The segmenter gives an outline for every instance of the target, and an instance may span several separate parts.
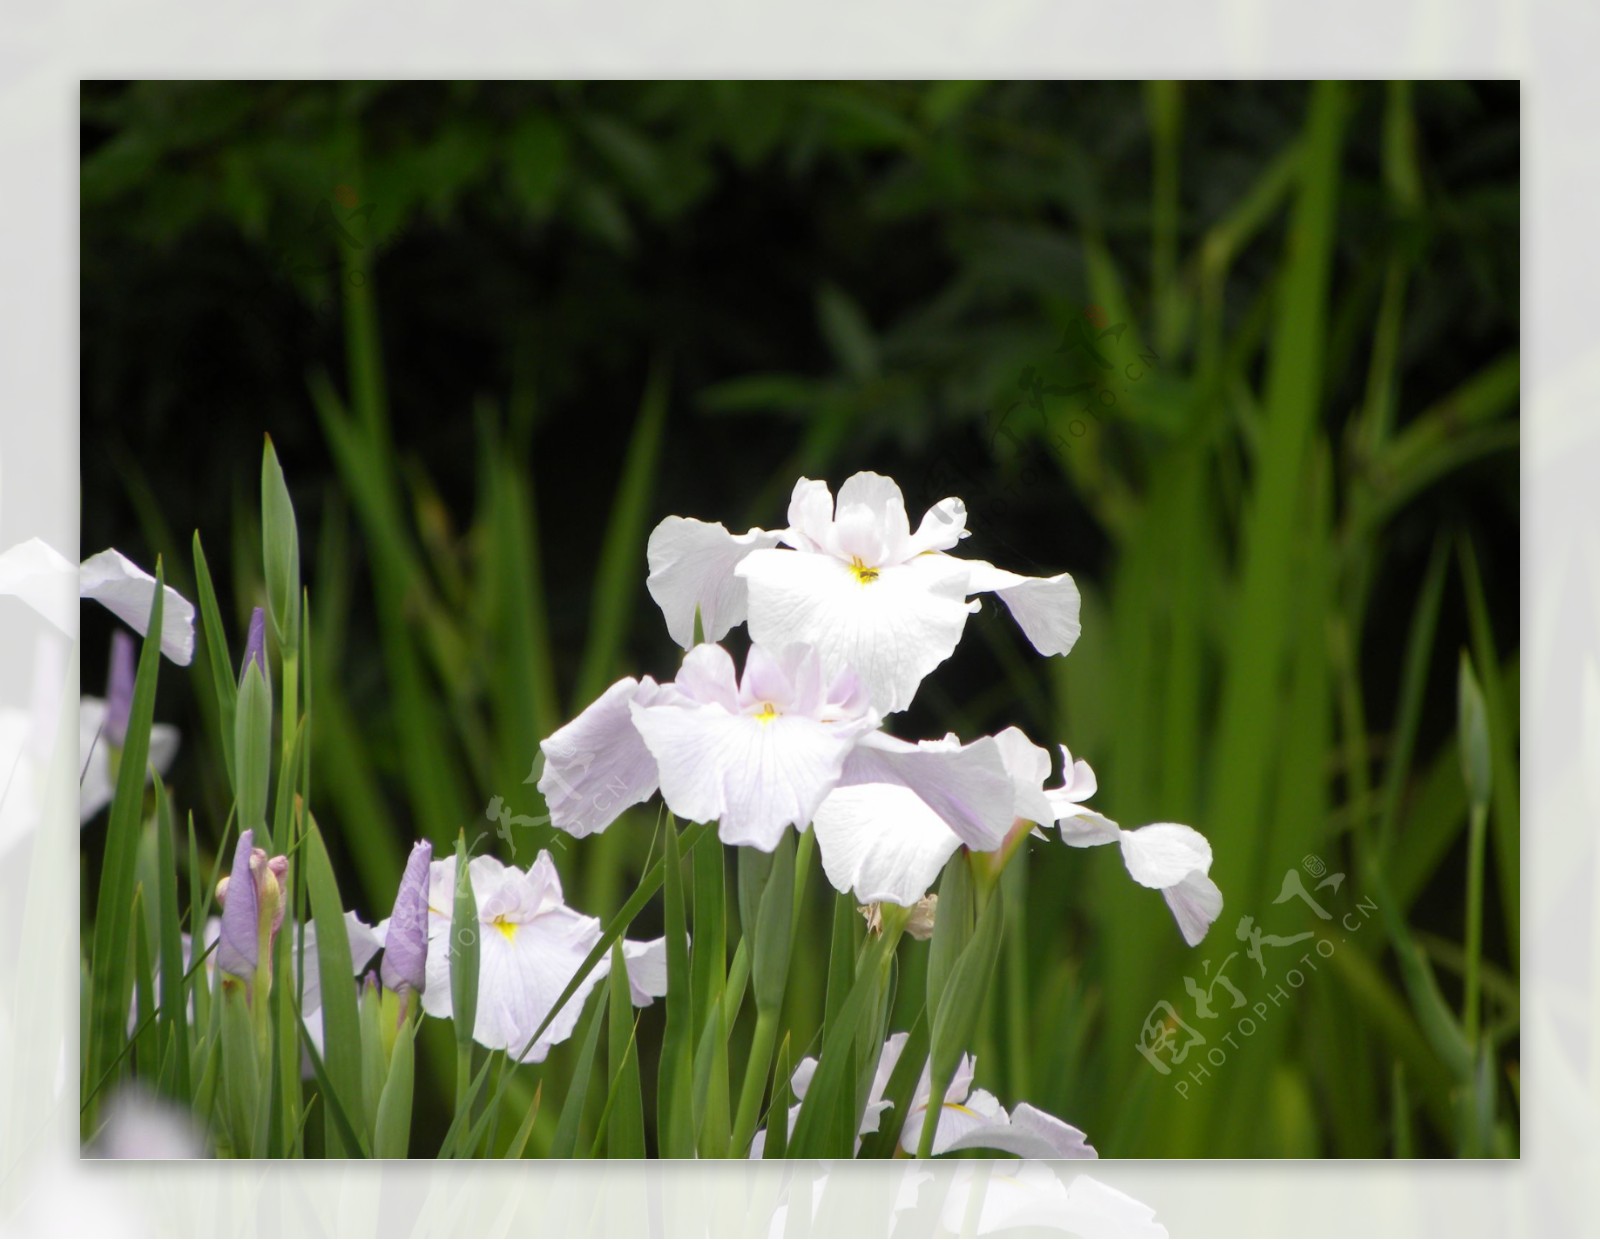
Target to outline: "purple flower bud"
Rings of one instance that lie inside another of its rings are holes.
[[[265,616],[263,608],[255,607],[251,614],[243,663],[241,667],[241,680],[253,660],[258,665],[265,680],[269,674],[266,657]]]
[[[254,977],[259,959],[258,921],[259,911],[256,888],[250,872],[253,853],[253,830],[245,830],[239,837],[230,874],[217,889],[223,908],[217,954],[218,967],[224,972],[248,981]]]
[[[104,737],[108,744],[120,747],[124,744],[134,696],[136,669],[136,649],[132,636],[125,630],[119,629],[113,632],[108,679],[107,707],[104,725]]]
[[[288,866],[287,856],[269,857],[265,850],[253,847],[253,829],[241,834],[235,853],[231,872],[218,883],[217,898],[223,910],[218,948],[218,965],[223,971],[249,981],[257,975],[263,939],[270,945],[280,930],[286,911],[284,887]]]
[[[400,883],[389,927],[381,968],[382,981],[387,990],[398,991],[405,987],[420,995],[425,987],[428,944],[428,890],[432,851],[432,844],[425,841],[414,845]]]

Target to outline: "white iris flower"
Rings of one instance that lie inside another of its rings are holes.
[[[655,528],[648,543],[649,588],[678,644],[690,647],[698,608],[706,641],[715,641],[746,619],[753,642],[777,650],[796,642],[816,647],[828,678],[849,670],[861,678],[873,709],[885,714],[908,707],[922,679],[954,652],[977,593],[996,592],[1037,650],[1046,655],[1066,655],[1079,636],[1080,595],[1070,576],[1028,577],[948,553],[967,535],[965,505],[957,498],[941,500],[912,532],[899,486],[890,478],[864,471],[845,480],[836,502],[825,482],[801,478],[792,493],[786,530],[730,534],[722,525],[670,516]]]
[[[479,983],[473,1039],[486,1048],[505,1050],[519,1062],[542,1062],[551,1047],[571,1036],[590,991],[609,974],[609,957],[603,957],[534,1043],[533,1036],[602,935],[601,922],[565,906],[559,875],[548,852],[543,850],[525,872],[486,856],[474,857],[468,865],[478,914]],[[429,939],[422,1007],[431,1017],[452,1017],[449,950],[457,864],[454,855],[431,863],[429,877]],[[635,1006],[646,1006],[666,991],[665,939],[647,943],[624,941],[631,995]]]

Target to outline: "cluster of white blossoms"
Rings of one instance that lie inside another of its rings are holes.
[[[857,473],[833,496],[824,482],[801,478],[792,492],[786,529],[731,534],[720,524],[669,516],[650,535],[647,584],[673,638],[688,651],[674,680],[622,679],[542,745],[546,765],[538,784],[555,825],[578,837],[603,830],[625,810],[659,793],[672,813],[691,822],[716,822],[723,842],[771,851],[787,829],[813,827],[829,881],[867,903],[916,904],[958,847],[1004,856],[1022,832],[1054,829],[1075,848],[1117,841],[1133,879],[1164,894],[1188,943],[1197,944],[1220,912],[1223,899],[1208,874],[1212,850],[1191,827],[1162,822],[1128,832],[1085,805],[1097,787],[1091,769],[1063,748],[1062,784],[1051,789],[1051,756],[1014,727],[964,744],[956,736],[908,742],[884,731],[884,718],[908,707],[923,679],[952,654],[981,593],[996,593],[1039,653],[1065,656],[1079,637],[1080,596],[1070,576],[1028,577],[950,553],[967,535],[965,506],[953,497],[934,505],[912,532],[898,484],[876,473]],[[718,641],[743,622],[752,642],[741,674]]]

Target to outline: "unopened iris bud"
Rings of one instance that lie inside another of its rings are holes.
[[[256,662],[265,681],[269,674],[266,657],[265,612],[261,607],[255,607],[252,612],[249,624],[244,657],[241,667],[241,680],[252,662]]]
[[[252,829],[240,834],[230,874],[218,883],[217,896],[222,912],[218,952],[218,968],[241,980],[253,980],[264,967],[270,967],[270,948],[285,916],[284,885],[288,865],[287,856],[268,857],[266,850],[255,848]]]
[[[425,990],[428,943],[428,890],[433,846],[424,840],[413,847],[398,890],[390,922],[381,969],[382,984],[391,991],[406,989],[419,995]]]

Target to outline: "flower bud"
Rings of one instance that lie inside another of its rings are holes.
[[[420,995],[425,988],[428,944],[428,889],[432,850],[431,843],[423,841],[413,847],[396,896],[381,967],[382,983],[388,990],[397,991],[405,988]]]

